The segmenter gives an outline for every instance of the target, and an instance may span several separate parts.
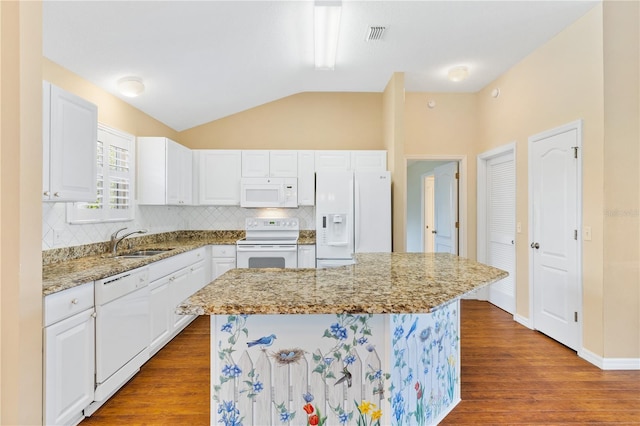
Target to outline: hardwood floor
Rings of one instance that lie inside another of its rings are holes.
[[[462,380],[462,401],[442,424],[452,425],[471,424],[475,425],[504,424],[513,425],[536,424],[540,425],[633,424],[640,425],[640,371],[603,371],[578,357],[575,352],[537,332],[529,330],[513,321],[512,316],[486,302],[464,300],[462,304],[461,324]],[[209,317],[199,317],[145,365],[137,375],[91,417],[84,420],[80,425],[209,425]]]

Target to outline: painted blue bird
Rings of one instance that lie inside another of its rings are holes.
[[[406,338],[407,340],[410,336],[416,329],[417,324],[418,320],[418,318],[416,318],[410,328],[406,336]]]
[[[272,334],[268,336],[264,336],[258,339],[253,341],[247,342],[248,347],[252,347],[258,345],[265,347],[272,345],[273,341],[276,339],[276,334]]]

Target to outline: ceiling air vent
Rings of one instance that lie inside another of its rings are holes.
[[[366,41],[379,41],[383,39],[384,31],[385,33],[386,27],[384,26],[370,26],[367,31]]]

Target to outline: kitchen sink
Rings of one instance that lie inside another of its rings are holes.
[[[134,252],[118,255],[114,258],[143,258],[152,256],[163,253],[174,249],[172,248],[167,248],[165,249],[159,249],[139,250]]]

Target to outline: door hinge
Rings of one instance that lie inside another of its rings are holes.
[[[571,148],[574,150],[574,158],[577,159],[578,157],[578,148],[580,148],[576,146]]]
[[[578,322],[578,313],[576,312],[574,312],[574,322]]]
[[[578,240],[578,230],[576,230],[578,229],[574,230],[574,240]]]
[[[455,228],[458,229],[459,227],[459,222],[456,221],[455,224]]]
[[[455,175],[455,179],[459,179],[459,172],[456,172]]]

